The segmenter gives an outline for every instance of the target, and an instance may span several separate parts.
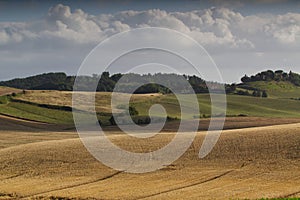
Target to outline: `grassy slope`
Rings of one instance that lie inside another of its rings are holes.
[[[250,116],[273,117],[300,117],[300,102],[295,100],[285,99],[261,98],[233,95],[227,95],[227,115],[237,115],[244,114]],[[169,111],[169,115],[173,117],[179,117],[179,107],[174,96],[172,95],[167,95],[157,98],[156,96],[157,103],[160,103],[165,106],[166,110]],[[200,94],[198,96],[201,114],[210,115],[210,96],[207,94]],[[146,101],[138,101],[134,103],[136,107],[143,115],[147,114],[149,108],[154,101],[151,97]]]
[[[72,113],[71,112],[56,110],[38,107],[39,106],[30,105],[22,103],[10,102],[10,103],[2,105],[0,103],[0,113],[12,116],[21,118],[26,119],[43,122],[59,124],[69,124],[73,123],[72,117]]]
[[[251,82],[246,84],[250,86],[261,90],[266,90],[270,98],[300,98],[300,87],[298,87],[294,85],[289,82],[278,82],[274,81],[266,82],[262,81],[259,81],[255,82]]]
[[[227,95],[227,115],[233,116],[243,114],[243,115],[265,117],[300,117],[300,101],[288,99],[272,98],[260,98],[245,96],[231,95]],[[51,123],[66,124],[72,124],[73,121],[71,112],[44,108],[39,107],[34,105],[30,105],[22,103],[11,102],[7,104],[0,104],[0,113],[28,119]],[[180,108],[174,95],[134,95],[132,98],[132,103],[139,112],[140,115],[148,115],[149,108],[154,104],[162,104],[170,117],[175,117],[180,118]],[[70,106],[71,102],[71,93],[69,94],[58,92],[49,92],[52,96],[51,100],[40,97],[47,95],[48,92],[35,91],[36,92],[21,96],[22,99],[38,103],[47,103],[56,105],[57,99],[60,99],[59,105],[65,105]],[[106,112],[111,109],[109,103],[110,95],[107,93],[98,93],[97,111],[100,112]],[[210,116],[210,96],[207,94],[199,94],[198,96],[200,108],[201,116],[205,115]],[[65,100],[65,102],[61,102],[61,94]],[[195,105],[190,105],[192,109]]]

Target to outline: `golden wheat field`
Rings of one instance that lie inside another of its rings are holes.
[[[64,127],[53,126],[48,124],[36,123],[1,116],[0,121],[1,128],[0,135],[0,199],[51,199],[55,198],[68,199],[181,199],[185,198],[194,199],[250,199],[300,196],[300,123],[229,130],[225,130],[211,153],[203,159],[198,159],[198,152],[206,132],[199,131],[193,143],[186,153],[171,165],[157,171],[143,174],[133,174],[114,170],[105,166],[90,155],[81,142],[74,130],[68,130]],[[170,141],[174,133],[163,133],[151,138],[134,140],[114,129],[107,133],[112,142],[124,149],[135,152],[141,152],[158,149]]]

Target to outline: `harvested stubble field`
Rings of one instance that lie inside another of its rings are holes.
[[[103,165],[92,157],[84,147],[75,131],[66,131],[64,127],[54,127],[50,125],[1,117],[0,122],[7,126],[1,126],[0,137],[0,197],[4,199],[49,199],[54,197],[92,199],[234,199],[251,199],[279,197],[295,197],[300,195],[300,123],[229,130],[225,130],[211,153],[205,159],[199,159],[197,155],[206,132],[199,131],[193,144],[183,156],[171,165],[154,172],[143,174],[132,174],[124,172],[118,172]],[[134,140],[122,134],[116,130],[110,130],[107,135],[114,143],[123,148],[135,152],[141,152],[156,149],[166,144],[173,136],[172,132],[162,133],[152,138]],[[15,127],[21,126],[24,128],[16,129],[10,128],[10,123]],[[242,119],[235,118],[231,121]],[[252,124],[257,124],[255,119]]]

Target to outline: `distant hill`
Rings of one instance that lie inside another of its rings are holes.
[[[244,83],[246,83],[260,81],[274,81],[281,82],[279,81],[289,82],[296,86],[300,86],[300,75],[291,71],[289,73],[282,71],[284,70],[271,71],[273,70],[268,70],[256,74],[249,77],[246,75],[240,79]]]
[[[241,116],[278,117],[300,117],[300,88],[297,84],[297,78],[299,75],[295,73],[275,72],[267,71],[267,73],[262,72],[250,77],[246,76],[243,77],[243,82],[239,84],[226,85],[227,99],[227,107],[226,116],[230,116],[234,117]],[[0,86],[0,114],[11,116],[22,119],[58,124],[73,124],[72,105],[72,92],[48,91],[24,91]],[[97,90],[103,92],[97,93],[96,104],[95,108],[97,112],[98,121],[105,125],[111,125],[111,92],[120,78],[125,76],[125,89],[132,87],[139,82],[142,77],[151,80],[162,78],[167,81],[179,78],[184,78],[189,81],[196,93],[199,100],[199,105],[201,113],[197,116],[189,116],[195,118],[208,118],[211,114],[211,97],[208,93],[208,89],[203,79],[195,76],[187,76],[172,74],[156,74],[152,75],[126,74],[118,74],[110,75],[105,71],[102,75],[84,76],[80,76],[80,90],[85,91],[90,91],[90,84],[94,83],[100,78]],[[134,119],[146,121],[151,106],[156,102],[162,105],[166,110],[170,119],[179,119],[181,116],[180,106],[175,95],[169,93],[166,87],[155,84],[148,84],[139,88],[132,99],[131,105],[138,111],[139,115]],[[28,90],[72,90],[75,76],[68,76],[64,73],[48,73],[21,79],[15,79],[8,81],[0,82],[0,85],[8,86]],[[214,91],[218,92],[218,87],[223,84],[208,82],[209,87],[214,89]],[[141,94],[142,93],[157,93],[155,92],[166,93],[165,95]],[[84,94],[81,102],[85,102]],[[217,117],[224,115],[221,112]],[[82,117],[88,113],[83,112]],[[185,92],[185,87],[181,90]],[[191,108],[195,105],[190,104]]]
[[[117,82],[122,78],[123,82],[122,87],[118,87],[120,92],[128,92],[132,88],[141,85],[135,92],[139,94],[152,93],[172,93],[168,88],[176,88],[182,93],[190,93],[189,89],[183,86],[180,81],[173,81],[176,80],[187,80],[190,84],[196,93],[208,93],[208,86],[212,91],[218,92],[223,84],[212,82],[206,82],[199,77],[174,74],[164,74],[160,73],[154,74],[143,74],[145,75],[131,73],[129,74],[115,74],[111,75],[107,72],[103,72],[101,75],[83,76],[78,77],[78,88],[75,90],[84,91],[91,91],[91,85],[97,85],[97,91],[109,92],[113,91]],[[25,78],[19,78],[0,82],[0,86],[12,87],[15,88],[29,90],[49,90],[72,91],[76,76],[68,76],[64,73],[47,73]],[[165,80],[168,87],[156,84],[157,80]],[[143,84],[144,80],[148,80],[149,84]]]
[[[247,93],[252,96],[254,92],[259,92],[262,94],[264,91],[269,97],[288,98],[300,98],[300,75],[291,71],[288,73],[281,70],[274,71],[268,70],[269,71],[264,71],[256,74],[256,75],[249,76],[245,75],[245,76],[241,78],[242,83],[237,85],[237,92],[240,92],[240,94]]]
[[[45,73],[39,75],[27,77],[28,78],[18,78],[7,81],[4,81],[0,82],[0,86],[4,86],[9,87],[21,89],[40,90],[72,90],[73,81],[72,77],[68,76],[64,73]]]
[[[118,88],[118,92],[130,92],[132,88],[141,85],[143,85],[134,92],[138,94],[155,93],[161,93],[166,94],[171,93],[170,88],[175,88],[182,93],[191,93],[192,91],[180,84],[180,81],[172,81],[175,80],[187,80],[193,88],[194,92],[198,94],[205,93],[209,93],[209,89],[215,93],[220,92],[220,88],[225,85],[226,93],[231,94],[260,97],[285,98],[300,98],[300,75],[291,71],[288,73],[281,70],[274,71],[270,70],[267,70],[251,76],[244,75],[241,79],[242,83],[238,84],[224,84],[213,82],[208,82],[196,76],[192,76],[173,74],[164,74],[160,73],[154,74],[143,74],[145,75],[131,73],[129,74],[120,74],[120,73],[111,75],[107,72],[104,72],[100,75],[95,74],[91,76],[83,76],[77,77],[79,81],[78,87],[74,89],[82,91],[91,91],[91,85],[97,85],[97,91],[106,92],[112,92],[114,89],[117,82],[122,78],[123,82],[121,86],[123,86]],[[72,91],[76,76],[67,76],[65,73],[60,72],[56,73],[47,73],[25,78],[19,78],[0,82],[0,86],[4,86],[9,87],[28,90],[49,90]],[[167,85],[165,86],[154,84],[159,80],[164,80]],[[151,83],[144,85],[143,83],[146,80]]]

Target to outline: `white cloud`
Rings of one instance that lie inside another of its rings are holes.
[[[300,14],[294,13],[288,13],[284,15],[244,16],[238,12],[225,8],[215,8],[185,12],[169,12],[157,9],[141,11],[125,11],[113,14],[102,14],[97,16],[86,13],[80,9],[72,11],[70,7],[59,4],[49,9],[48,13],[45,18],[33,22],[15,23],[0,23],[0,45],[5,45],[10,48],[14,45],[19,47],[28,44],[37,48],[58,48],[54,45],[67,48],[71,45],[95,45],[104,39],[114,34],[136,28],[153,26],[174,29],[190,36],[211,50],[211,52],[222,50],[266,51],[269,47],[271,50],[283,48],[287,49],[291,46],[297,46],[300,41]]]
[[[260,70],[281,67],[287,70],[299,71],[300,31],[300,13],[288,13],[280,15],[275,14],[251,15],[246,16],[227,8],[215,8],[183,12],[169,12],[158,9],[139,11],[128,10],[112,14],[106,14],[92,15],[79,9],[73,11],[67,6],[59,4],[49,9],[44,18],[29,22],[16,23],[12,22],[0,22],[0,50],[1,70],[0,79],[6,79],[25,76],[50,71],[64,71],[70,74],[75,74],[80,64],[93,47],[106,38],[114,34],[136,28],[156,26],[174,29],[192,37],[206,48],[219,66],[225,80],[229,82],[238,80],[241,75],[255,73]],[[147,35],[147,37],[160,37],[155,35]],[[233,0],[221,2],[241,2]],[[159,38],[163,43],[165,38]],[[177,45],[180,41],[175,40]],[[221,0],[211,0],[217,2]]]
[[[287,13],[289,14],[281,15],[277,16],[264,26],[264,31],[267,35],[272,37],[283,44],[293,44],[293,43],[299,46],[300,42],[300,14],[292,13]]]

